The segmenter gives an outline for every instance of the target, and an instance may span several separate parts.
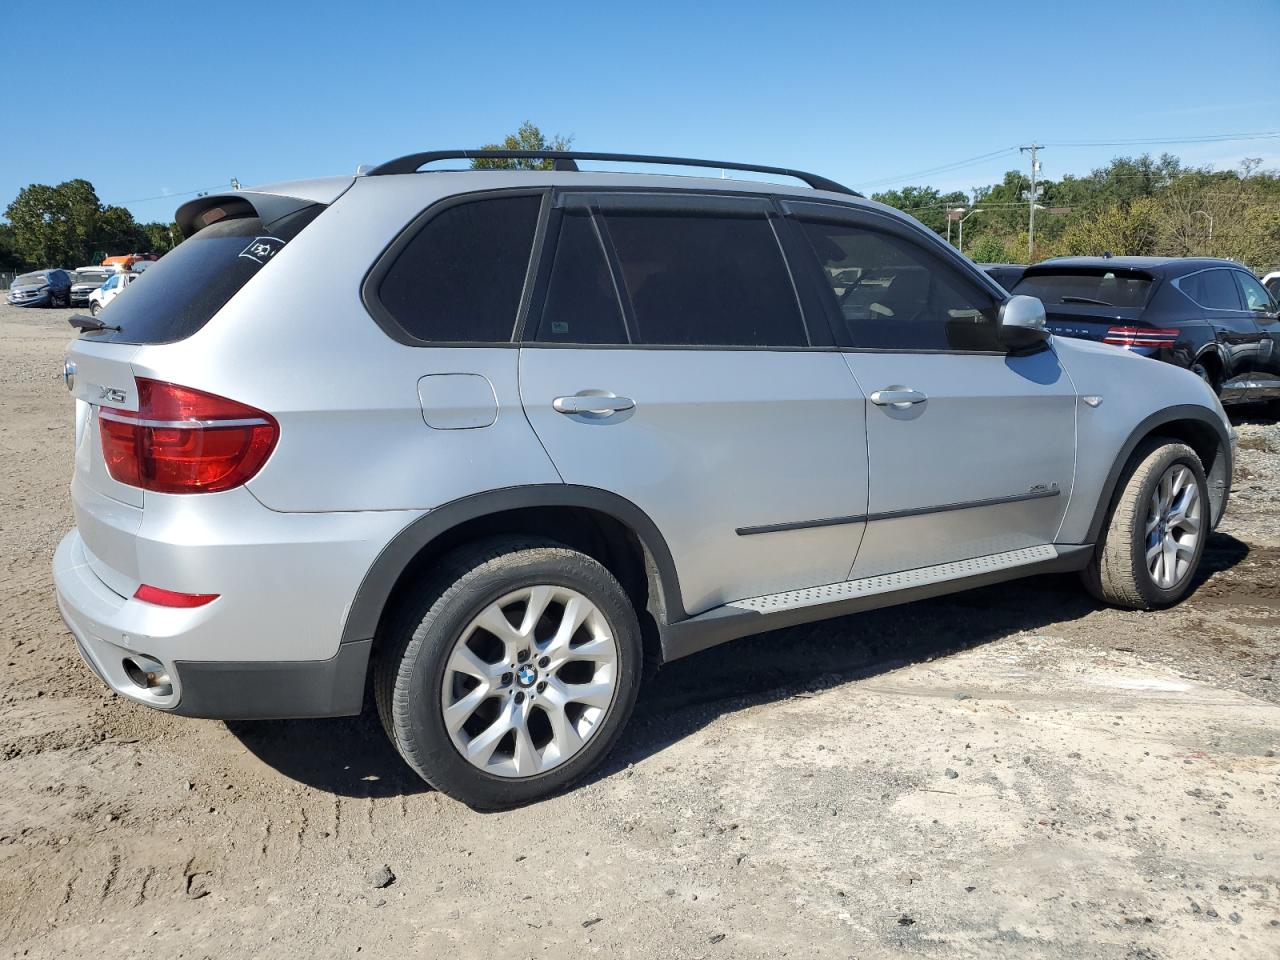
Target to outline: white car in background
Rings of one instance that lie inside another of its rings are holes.
[[[88,299],[90,314],[94,317],[121,292],[139,276],[133,273],[114,273],[105,283],[90,294]]]
[[[1277,300],[1280,300],[1280,270],[1269,272],[1261,278],[1264,286]]]

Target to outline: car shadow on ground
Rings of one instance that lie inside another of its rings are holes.
[[[1075,574],[1039,576],[745,638],[694,655],[662,668],[642,689],[632,720],[613,754],[588,779],[605,778],[694,733],[718,716],[807,691],[817,691],[962,651],[1018,633],[1034,633],[1047,626],[1077,620],[1101,608],[1083,591]],[[361,717],[315,720],[230,722],[227,729],[256,757],[285,776],[317,789],[344,796],[378,798],[421,793],[431,789],[406,766],[384,735],[368,692]],[[1210,576],[1239,564],[1249,553],[1248,545],[1228,535],[1215,534],[1210,540],[1192,593]]]

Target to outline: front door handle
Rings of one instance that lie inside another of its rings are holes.
[[[580,395],[556,397],[552,404],[554,410],[562,414],[571,415],[591,414],[597,416],[608,416],[633,409],[636,405],[630,398],[606,395]]]
[[[875,391],[870,396],[871,403],[882,406],[890,406],[900,409],[906,409],[915,404],[922,403],[928,399],[926,394],[909,388],[893,387]]]

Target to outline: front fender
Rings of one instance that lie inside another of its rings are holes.
[[[1189,370],[1110,347],[1078,341],[1067,343],[1055,337],[1060,356],[1082,400],[1077,405],[1077,461],[1075,487],[1057,540],[1062,543],[1095,543],[1100,536],[1122,472],[1134,450],[1144,438],[1163,433],[1189,443],[1200,454],[1209,478],[1212,522],[1215,526],[1224,512],[1229,495],[1233,454],[1230,423],[1211,389]],[[1096,399],[1096,405],[1084,402],[1084,398]]]

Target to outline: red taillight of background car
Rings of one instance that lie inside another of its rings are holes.
[[[103,455],[110,475],[119,482],[153,492],[182,494],[224,491],[242,485],[255,475],[271,454],[279,437],[279,425],[268,413],[225,398],[182,386],[138,377],[139,405],[137,412],[105,407],[99,411]]]
[[[1111,326],[1102,342],[1109,344],[1130,347],[1160,347],[1171,346],[1179,336],[1180,331],[1176,329],[1169,329],[1123,326]]]

